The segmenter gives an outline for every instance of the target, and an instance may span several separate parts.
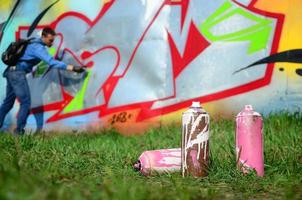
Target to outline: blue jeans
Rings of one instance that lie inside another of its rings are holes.
[[[30,92],[27,80],[25,71],[17,70],[11,70],[9,69],[4,72],[4,77],[6,77],[7,81],[6,92],[6,96],[0,108],[0,128],[2,127],[5,117],[7,114],[13,107],[16,97],[17,97],[20,103],[20,108],[17,117],[17,126],[15,130],[15,132],[19,134],[23,134],[27,119],[30,112],[31,100],[30,96]]]

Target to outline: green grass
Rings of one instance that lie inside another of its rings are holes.
[[[132,165],[143,151],[155,149],[180,147],[180,127],[175,125],[153,129],[140,136],[124,137],[112,129],[98,134],[79,134],[73,135],[61,134],[15,137],[5,134],[0,134],[0,199],[114,199],[223,199],[302,199],[302,117],[298,114],[293,115],[281,114],[264,118],[265,157],[265,178],[258,178],[255,174],[243,175],[237,171],[235,166],[234,137],[235,123],[230,120],[211,121],[210,154],[211,158],[209,175],[205,178],[182,178],[179,173],[160,175],[152,177],[144,177],[132,169]]]

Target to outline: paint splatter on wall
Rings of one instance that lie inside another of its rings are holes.
[[[56,58],[71,64],[84,64],[89,67],[86,74],[82,75],[51,69],[44,63],[40,63],[28,77],[32,99],[32,109],[27,128],[44,128],[48,130],[92,130],[100,128],[114,126],[126,134],[139,133],[149,127],[180,120],[181,113],[194,101],[200,101],[212,117],[232,117],[246,104],[253,104],[258,111],[266,114],[283,110],[294,112],[302,109],[302,61],[301,57],[302,47],[300,13],[298,8],[302,6],[300,1],[277,1],[273,4],[267,0],[218,0],[214,1],[200,0],[156,0],[150,1],[140,0],[122,1],[110,0],[72,1],[68,0],[50,1],[35,0],[21,1],[16,0],[0,6],[0,22],[2,28],[1,53],[10,42],[18,38],[23,38],[29,35],[38,37],[44,26],[51,26],[58,34],[53,47],[48,50]],[[14,126],[17,106],[6,119],[6,126]],[[5,78],[0,85],[1,91],[5,90]],[[1,71],[6,68],[1,62]],[[4,99],[4,92],[2,92],[0,98]]]

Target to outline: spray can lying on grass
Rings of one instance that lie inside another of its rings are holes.
[[[188,110],[183,113],[182,120],[182,138],[181,151],[182,161],[182,176],[191,175],[195,177],[202,177],[208,174],[209,147],[209,124],[210,118],[207,112],[201,107],[199,102],[193,102],[191,106]]]
[[[141,154],[138,160],[133,166],[135,170],[140,171],[143,175],[147,176],[165,173],[178,172],[180,172],[181,166],[181,149],[179,148],[175,148],[173,149],[163,149],[150,151],[146,151]]]
[[[264,176],[263,141],[263,133],[262,135],[263,122],[262,118],[260,114],[254,111],[251,105],[246,105],[244,109],[237,115],[236,120],[236,148],[237,166],[242,172],[247,173],[252,170],[256,170],[258,176]]]

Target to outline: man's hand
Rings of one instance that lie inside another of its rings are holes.
[[[85,71],[87,67],[85,66],[78,66],[68,65],[67,68],[68,71],[73,71],[79,73],[81,73]]]
[[[81,73],[85,71],[86,67],[87,66],[74,66],[73,69],[74,72]]]

